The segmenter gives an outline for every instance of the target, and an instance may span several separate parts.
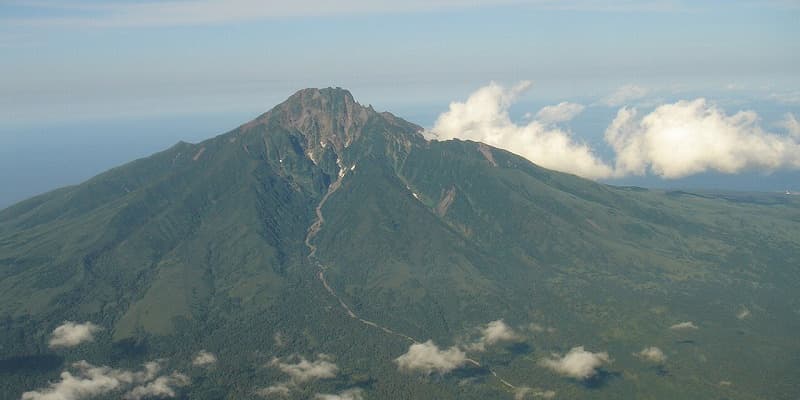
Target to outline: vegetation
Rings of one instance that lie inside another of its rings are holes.
[[[299,399],[360,386],[367,398],[460,399],[513,398],[514,393],[483,368],[468,366],[447,374],[426,376],[400,372],[393,360],[408,350],[409,342],[351,319],[317,279],[317,266],[307,258],[306,231],[316,218],[315,208],[340,172],[347,174],[322,209],[326,221],[313,240],[332,289],[361,317],[423,341],[431,339],[442,346],[461,344],[482,324],[502,318],[520,334],[519,341],[468,354],[513,384],[555,390],[558,398],[743,399],[791,399],[798,394],[800,307],[800,201],[796,196],[751,193],[671,192],[607,186],[538,167],[513,154],[472,142],[423,140],[417,126],[357,104],[342,89],[304,90],[252,122],[200,144],[180,143],[163,152],[108,171],[80,185],[57,190],[0,211],[0,398],[17,399],[23,391],[44,387],[71,363],[83,359],[95,364],[134,369],[149,360],[165,358],[165,369],[183,371],[193,380],[178,395],[193,399],[254,399],[256,390],[285,380],[285,374],[266,365],[276,356],[330,354],[340,370],[335,378],[315,381],[292,390]],[[613,360],[594,379],[583,381],[562,377],[538,364],[541,358],[579,346],[609,353]],[[52,330],[64,321],[90,321],[104,328],[91,343],[55,351],[47,346]],[[659,346],[668,358],[654,365],[633,354],[649,346]],[[217,354],[218,362],[209,367],[192,366],[192,358],[202,348]],[[691,320],[700,329],[676,330],[669,326]]]

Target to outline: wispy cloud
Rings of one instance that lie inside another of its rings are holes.
[[[535,119],[536,119],[545,123],[554,123],[565,122],[571,120],[579,114],[585,109],[585,106],[576,103],[562,102],[556,105],[544,107],[537,112]]]
[[[49,348],[68,347],[73,347],[86,342],[90,342],[94,340],[94,334],[102,329],[102,328],[96,325],[91,322],[79,323],[69,321],[65,321],[63,324],[55,328],[50,339],[49,344]]]
[[[544,390],[536,388],[526,387],[518,387],[514,389],[514,399],[516,400],[535,399],[539,398],[544,399],[550,399],[555,398],[556,392],[552,390]]]
[[[598,373],[598,369],[604,365],[612,362],[607,352],[602,352],[595,353],[584,350],[584,346],[579,346],[571,349],[568,353],[563,356],[555,354],[548,358],[540,360],[540,365],[548,368],[562,375],[581,380],[590,378],[594,376]]]
[[[690,321],[686,321],[684,322],[677,323],[669,327],[669,329],[674,330],[695,330],[700,328],[692,322]]]
[[[783,120],[780,124],[790,135],[800,140],[800,123],[794,115],[793,113],[786,113]]]
[[[409,0],[401,2],[386,0],[342,0],[334,2],[322,0],[299,0],[290,2],[271,0],[238,0],[154,1],[135,2],[117,1],[84,3],[76,1],[66,2],[41,0],[28,2],[18,2],[17,6],[42,8],[54,11],[62,11],[64,16],[29,18],[5,18],[6,23],[31,26],[102,27],[138,27],[204,25],[251,21],[287,17],[348,15],[359,14],[428,12],[483,7],[513,6],[539,9],[614,12],[650,12],[673,11],[685,8],[680,2],[667,0],[610,0],[602,2],[586,0]]]
[[[363,390],[359,388],[355,388],[349,389],[343,391],[338,394],[316,394],[314,399],[321,400],[363,400]]]
[[[601,103],[610,106],[614,107],[628,104],[629,102],[643,98],[649,93],[649,89],[633,84],[629,84],[620,87],[606,97],[602,99]]]

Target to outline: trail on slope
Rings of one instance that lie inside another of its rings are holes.
[[[339,175],[338,179],[329,186],[327,191],[315,209],[316,218],[309,228],[305,240],[305,244],[309,251],[308,258],[318,269],[316,276],[320,281],[328,293],[335,299],[350,318],[354,319],[367,326],[381,330],[388,334],[396,336],[415,344],[422,342],[408,335],[396,331],[372,321],[367,320],[360,317],[343,301],[329,284],[326,279],[325,274],[326,268],[316,256],[317,247],[312,241],[322,228],[325,221],[322,209],[330,196],[340,188],[343,180],[347,173]],[[505,386],[512,389],[516,389],[516,387],[501,377],[491,368],[482,366],[479,362],[470,358],[466,358],[467,362],[479,368],[485,368]]]

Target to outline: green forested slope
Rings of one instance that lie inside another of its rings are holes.
[[[248,124],[199,144],[180,143],[164,152],[118,167],[77,186],[60,189],[0,211],[0,398],[19,398],[23,391],[44,387],[73,362],[81,360],[131,370],[147,360],[164,359],[165,369],[185,372],[192,380],[175,395],[195,399],[258,397],[256,390],[284,381],[285,375],[268,365],[274,357],[330,355],[340,370],[335,377],[293,387],[290,396],[300,398],[362,387],[365,398],[514,398],[514,392],[492,376],[489,369],[513,384],[553,390],[558,398],[671,398],[793,399],[800,391],[795,372],[800,365],[800,296],[800,202],[795,197],[763,194],[687,193],[610,187],[538,167],[513,154],[473,142],[424,140],[416,125],[356,104],[349,93],[340,89],[306,89]],[[465,366],[446,374],[421,375],[399,371],[393,360],[408,350],[409,342],[351,318],[322,285],[304,242],[318,204],[341,173],[341,184],[321,207],[325,223],[312,239],[330,287],[360,317],[423,341],[431,339],[442,347],[467,343],[480,325],[503,318],[518,334],[515,342],[467,354],[483,367]],[[582,345],[593,351],[607,351],[613,360],[592,380],[567,379],[540,365],[540,359]],[[50,332],[64,321],[90,321],[102,327],[93,342],[66,349],[49,349]],[[202,348],[217,354],[218,362],[209,369],[191,365],[192,357]],[[632,354],[657,345],[668,357],[656,366]],[[669,326],[690,320],[700,329],[676,330]]]

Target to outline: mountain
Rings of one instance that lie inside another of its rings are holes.
[[[231,131],[197,144],[179,143],[170,149],[110,170],[82,184],[55,190],[0,211],[0,399],[177,397],[194,399],[311,398],[325,392],[352,399],[621,398],[684,399],[791,399],[800,393],[796,372],[800,366],[800,198],[754,193],[671,192],[608,186],[539,167],[514,154],[476,142],[425,140],[419,126],[359,104],[346,89],[303,89],[268,112]],[[72,390],[73,397],[54,397]]]

